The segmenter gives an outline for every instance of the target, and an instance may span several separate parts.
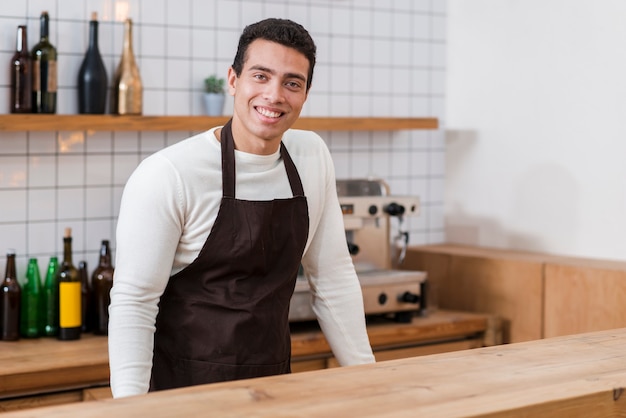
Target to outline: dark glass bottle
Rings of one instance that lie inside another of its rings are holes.
[[[48,14],[45,10],[41,15],[40,20],[40,41],[36,44],[31,53],[32,61],[32,107],[34,113],[56,113],[57,91],[57,50],[49,41],[49,18]]]
[[[81,282],[81,332],[90,332],[93,328],[93,313],[92,290],[89,281],[87,261],[80,261],[78,269]]]
[[[56,256],[52,256],[48,264],[42,293],[41,304],[41,313],[40,317],[41,321],[40,328],[42,336],[56,336],[58,333],[58,324],[59,320],[58,315],[59,311],[58,306],[58,283],[57,279],[58,265],[58,259]]]
[[[80,338],[81,328],[81,282],[78,270],[74,266],[72,260],[72,241],[71,228],[66,228],[63,240],[64,242],[64,256],[58,270],[57,277],[59,285],[58,297],[59,303],[59,325],[58,338],[61,340],[75,340]]]
[[[93,297],[95,308],[95,313],[96,321],[94,332],[95,334],[104,335],[108,335],[108,308],[110,304],[110,293],[113,283],[114,266],[112,266],[111,259],[110,249],[108,240],[103,240],[101,244],[99,264],[92,274],[92,281]]]
[[[108,84],[108,80],[106,70],[98,46],[98,28],[97,13],[93,11],[91,20],[89,24],[89,45],[78,74],[78,108],[80,114],[104,114],[106,107],[106,100]]]
[[[0,286],[0,339],[6,341],[13,341],[19,339],[20,327],[20,315],[21,289],[17,278],[15,260],[15,250],[9,249],[7,253],[6,271],[4,280]]]
[[[17,36],[16,51],[11,60],[11,84],[10,109],[11,113],[28,113],[32,112],[32,62],[27,43],[27,28],[23,25],[19,25],[17,32]]]
[[[41,281],[38,263],[36,258],[30,258],[27,268],[26,281],[22,289],[21,308],[21,337],[34,338],[40,335],[40,311]]]

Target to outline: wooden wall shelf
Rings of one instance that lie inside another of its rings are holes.
[[[224,124],[231,117],[227,116],[218,117],[200,116],[127,116],[105,115],[60,115],[38,114],[9,114],[0,116],[0,131],[203,131],[215,126]],[[320,131],[390,131],[401,130],[438,129],[438,120],[434,118],[382,118],[374,117],[370,118],[334,117],[302,117],[295,123],[294,128]]]

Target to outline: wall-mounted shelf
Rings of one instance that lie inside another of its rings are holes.
[[[228,121],[229,116],[216,117],[202,116],[128,116],[106,115],[61,115],[39,114],[9,114],[0,116],[0,131],[203,131],[215,126],[222,125]],[[434,118],[420,118],[340,117],[302,117],[295,123],[294,128],[321,131],[390,131],[401,130],[438,129],[438,120]]]

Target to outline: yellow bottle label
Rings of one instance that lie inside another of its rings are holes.
[[[61,328],[73,328],[80,327],[82,323],[81,308],[81,282],[59,282],[59,324]]]

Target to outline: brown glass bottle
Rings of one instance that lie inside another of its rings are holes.
[[[110,293],[113,283],[114,268],[112,265],[109,244],[109,240],[102,240],[100,254],[99,264],[92,274],[92,287],[96,322],[94,330],[94,334],[104,335],[108,335],[108,309],[110,302]]]
[[[5,277],[0,287],[0,339],[6,341],[11,341],[18,340],[20,336],[20,321],[21,289],[17,278],[15,260],[15,250],[11,249],[7,251],[7,257]]]
[[[85,333],[91,331],[93,327],[93,306],[91,285],[89,282],[88,267],[86,261],[80,261],[78,269],[81,282],[81,332]]]
[[[49,41],[49,18],[48,14],[45,10],[41,15],[40,20],[40,41],[36,44],[31,53],[32,61],[32,108],[34,113],[56,113],[57,91],[57,50]]]
[[[11,84],[10,109],[11,113],[30,113],[32,110],[32,62],[27,43],[27,29],[25,25],[19,25],[17,32],[17,36],[16,51],[11,60]]]
[[[142,105],[143,89],[139,69],[136,63],[132,46],[132,19],[126,19],[125,24],[124,41],[121,59],[114,75],[111,104],[112,104],[112,114],[129,115],[138,115],[142,114]]]
[[[59,267],[57,277],[59,288],[58,294],[59,300],[59,323],[58,338],[61,340],[75,340],[80,338],[81,330],[81,282],[78,271],[73,264],[72,259],[72,241],[71,228],[66,228],[63,240],[64,242],[64,257],[62,262]]]

